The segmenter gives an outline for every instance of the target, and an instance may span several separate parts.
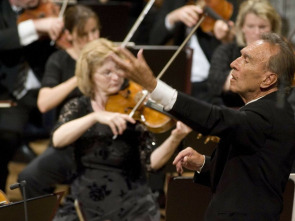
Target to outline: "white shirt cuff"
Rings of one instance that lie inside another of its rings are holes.
[[[165,83],[160,80],[158,80],[157,83],[157,85],[153,92],[150,95],[150,96],[154,101],[163,105],[164,109],[165,110],[167,111],[171,110],[176,101],[177,95],[177,91]]]
[[[200,169],[195,172],[200,173],[201,172],[203,167],[204,167],[206,160],[205,154],[204,156],[203,154],[204,160],[202,166],[199,168]]]
[[[168,16],[166,16],[165,19],[165,25],[166,29],[170,31],[174,29],[175,25],[170,24],[168,20]]]
[[[31,43],[37,40],[38,40],[39,37],[37,32],[36,31],[35,26],[33,20],[29,19],[29,20],[24,21],[18,24],[18,32],[20,39],[20,44],[23,46],[29,45]]]

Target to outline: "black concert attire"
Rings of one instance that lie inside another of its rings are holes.
[[[77,214],[74,207],[73,199],[77,199],[81,204],[82,210],[87,220],[140,221],[145,220],[154,221],[160,221],[159,211],[156,200],[147,182],[146,172],[150,169],[150,156],[155,146],[151,143],[155,140],[142,124],[129,125],[123,134],[113,140],[113,134],[109,126],[97,123],[91,127],[69,147],[74,149],[77,168],[77,175],[71,185],[71,193],[65,202],[64,206],[59,209],[54,221],[77,220]],[[66,104],[63,109],[57,123],[56,128],[72,120],[83,117],[93,111],[90,98],[84,96],[73,99]]]
[[[42,128],[42,114],[37,110],[36,102],[39,88],[38,84],[42,77],[44,70],[45,63],[48,57],[56,48],[50,46],[50,40],[47,39],[35,41],[25,46],[22,46],[18,30],[17,21],[17,13],[13,10],[8,0],[2,0],[0,3],[0,100],[10,100],[16,103],[16,106],[5,108],[0,108],[0,141],[1,145],[0,164],[0,189],[5,190],[6,178],[8,174],[7,165],[14,154],[16,149],[21,145],[24,134],[27,133],[26,126],[30,123],[38,128]]]
[[[294,113],[289,103],[285,99],[285,105],[281,109],[277,105],[277,92],[271,93],[255,101],[250,102],[238,110],[208,104],[192,98],[182,93],[178,92],[177,100],[171,111],[172,114],[195,130],[205,134],[215,135],[221,138],[219,145],[213,153],[211,157],[206,157],[205,164],[200,173],[195,173],[194,181],[211,187],[213,196],[209,204],[205,218],[206,221],[227,220],[235,221],[240,220],[250,221],[254,220],[267,221],[278,221],[283,207],[283,193],[288,180],[295,157],[295,140],[294,136],[295,130]]]
[[[18,180],[27,180],[26,191],[28,197],[34,197],[50,193],[52,193],[57,184],[70,184],[74,166],[72,148],[55,149],[50,145],[45,151],[31,162],[19,175]],[[64,50],[58,50],[49,57],[42,82],[42,87],[54,87],[66,81],[74,76],[76,61]],[[61,109],[64,105],[67,102],[71,99],[82,95],[78,88],[75,88],[60,105],[53,110],[55,114],[53,125],[58,118]]]

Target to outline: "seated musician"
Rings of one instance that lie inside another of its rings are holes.
[[[117,93],[126,81],[116,73],[122,70],[116,69],[115,63],[107,59],[108,55],[116,49],[113,43],[103,38],[100,38],[89,43],[84,47],[77,62],[75,74],[77,78],[78,86],[84,96],[70,100],[63,108],[52,135],[52,143],[55,148],[64,148],[68,146],[73,149],[77,166],[76,171],[77,175],[71,185],[71,192],[63,207],[59,209],[54,221],[77,219],[73,201],[77,200],[81,203],[83,212],[86,220],[151,220],[160,221],[159,209],[155,198],[147,182],[146,172],[159,169],[165,164],[172,155],[182,139],[190,132],[190,128],[179,122],[168,138],[157,149],[151,133],[147,130],[145,126],[126,114],[108,111],[106,108],[111,95]],[[120,105],[119,102],[112,105]]]

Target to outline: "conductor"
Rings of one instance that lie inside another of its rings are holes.
[[[264,34],[261,40],[255,41],[241,50],[241,56],[231,63],[231,72],[230,89],[241,96],[245,104],[241,109],[235,110],[224,107],[219,107],[203,102],[177,91],[154,77],[153,73],[144,60],[142,49],[138,54],[136,59],[127,49],[120,48],[126,58],[122,59],[114,54],[110,56],[122,70],[122,75],[140,84],[148,90],[152,99],[162,104],[165,110],[169,112],[195,130],[205,134],[217,135],[221,138],[219,145],[213,153],[211,157],[202,155],[193,149],[189,147],[180,152],[173,161],[179,173],[185,168],[195,171],[194,181],[211,187],[213,195],[207,210],[204,220],[209,221],[223,220],[270,221],[278,221],[283,205],[282,197],[295,157],[295,130],[294,115],[290,105],[282,94],[286,93],[290,87],[294,76],[295,68],[295,60],[292,48],[285,40],[275,33]]]

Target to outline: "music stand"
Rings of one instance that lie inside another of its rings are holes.
[[[29,199],[27,201],[28,219],[31,221],[51,221],[53,218],[59,205],[61,199],[63,195],[63,192],[60,192]],[[20,201],[18,202],[14,202],[0,207],[0,214],[1,220],[25,221],[24,208],[24,201]]]

